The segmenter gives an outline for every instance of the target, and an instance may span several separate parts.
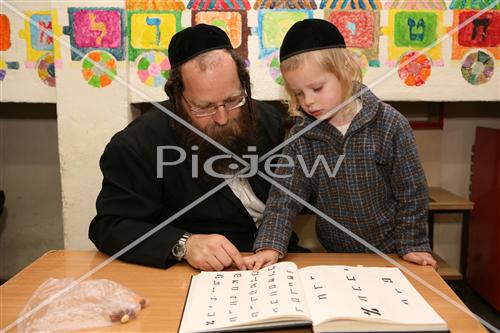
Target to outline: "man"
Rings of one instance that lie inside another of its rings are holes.
[[[101,191],[97,199],[97,215],[90,224],[89,236],[99,250],[112,255],[178,212],[224,181],[228,184],[122,255],[121,260],[157,267],[168,267],[181,260],[186,260],[191,266],[204,270],[221,270],[232,265],[245,270],[245,264],[239,251],[251,251],[270,185],[258,176],[244,178],[231,176],[241,166],[234,160],[217,158],[222,152],[204,139],[159,110],[153,110],[139,118],[113,137],[107,146],[99,164],[104,177]],[[239,156],[249,153],[249,146],[255,146],[257,155],[261,156],[283,141],[284,131],[280,113],[268,105],[251,99],[250,79],[244,63],[234,51],[226,34],[217,27],[201,24],[186,29],[174,35],[169,46],[169,58],[172,68],[165,90],[169,98],[168,109],[208,136]],[[296,239],[291,242],[291,251],[298,249]],[[216,175],[226,175],[229,179],[221,179]]]

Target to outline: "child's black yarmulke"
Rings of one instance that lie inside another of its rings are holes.
[[[335,25],[325,20],[319,19],[305,19],[294,24],[285,35],[280,51],[280,60],[281,62],[292,56],[305,52],[316,50],[331,48],[346,48],[346,44],[342,35]]]

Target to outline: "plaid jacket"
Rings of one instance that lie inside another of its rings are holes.
[[[406,118],[394,109],[377,98],[371,91],[367,90],[361,97],[363,107],[353,120],[345,136],[327,122],[320,123],[285,147],[283,154],[293,158],[294,167],[279,167],[275,172],[278,177],[274,179],[285,188],[311,203],[326,215],[383,252],[396,252],[401,256],[414,251],[431,252],[426,231],[428,204],[428,191],[425,177],[419,158],[412,130]],[[273,248],[285,254],[295,217],[304,206],[273,185],[270,192],[260,229],[254,245],[254,251],[263,248]],[[329,252],[371,252],[365,246],[318,215],[316,227],[317,238]],[[345,157],[333,179],[317,156],[323,155],[331,171],[342,153]],[[292,135],[315,120],[307,116],[303,125],[297,122],[291,131]],[[289,164],[286,160],[281,157],[280,164]],[[316,161],[315,172],[311,174]]]

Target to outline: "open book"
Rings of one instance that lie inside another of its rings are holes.
[[[300,269],[292,262],[281,262],[256,272],[246,271],[204,272],[193,276],[186,301],[179,332],[194,332],[229,331],[312,325],[314,332],[423,332],[448,331],[444,321],[412,286],[398,268],[386,267],[316,266],[311,266]]]

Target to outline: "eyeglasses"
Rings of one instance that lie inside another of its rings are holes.
[[[220,106],[223,106],[226,111],[233,110],[243,106],[246,102],[247,95],[245,91],[243,94],[238,96],[230,97],[220,104],[212,103],[202,107],[193,105],[186,97],[182,94],[183,99],[185,100],[189,107],[192,114],[196,117],[205,117],[213,115],[216,113]]]

